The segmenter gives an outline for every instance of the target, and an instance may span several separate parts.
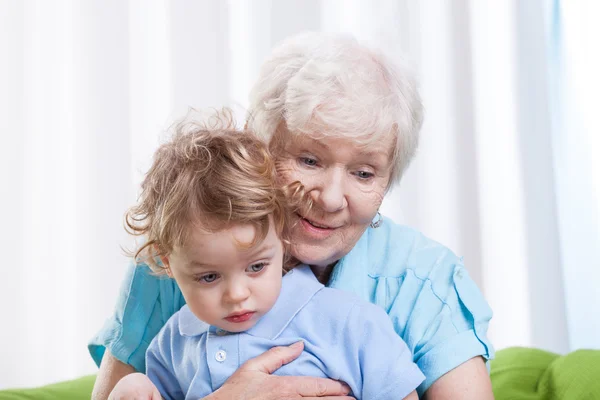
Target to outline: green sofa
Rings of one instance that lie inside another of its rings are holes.
[[[556,399],[579,400],[589,400],[600,399],[600,351],[590,350],[579,350],[563,356],[536,349],[526,348],[509,348],[497,352],[496,359],[491,362],[491,379],[496,400],[552,400]],[[8,390],[0,391],[0,400],[23,400],[27,399],[56,400],[89,399],[95,379],[94,374],[66,382],[59,383],[37,388]]]

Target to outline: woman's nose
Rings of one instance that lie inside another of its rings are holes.
[[[319,181],[315,186],[311,192],[313,200],[321,210],[332,213],[343,209],[348,206],[346,194],[344,178],[345,180],[344,172],[338,169],[332,169],[320,177]]]

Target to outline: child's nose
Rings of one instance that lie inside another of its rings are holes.
[[[249,297],[250,293],[248,286],[242,283],[231,283],[228,287],[226,294],[226,298],[228,302],[235,303],[239,303],[245,300]]]

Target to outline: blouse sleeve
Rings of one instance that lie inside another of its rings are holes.
[[[185,304],[180,291],[174,280],[166,277],[152,275],[150,268],[145,264],[135,265],[131,263],[129,267],[121,289],[113,315],[108,319],[102,328],[88,344],[88,349],[95,362],[99,366],[106,349],[109,349],[112,355],[122,362],[131,365],[139,372],[145,372],[145,353],[150,343],[169,318]]]
[[[394,325],[395,330],[404,338],[413,354],[414,360],[426,377],[425,381],[418,387],[420,397],[441,376],[474,357],[482,356],[486,361],[494,357],[494,350],[487,336],[487,331],[492,312],[483,296],[458,257],[449,252],[437,258],[435,267],[423,270],[415,269],[408,269],[403,277],[395,280],[388,279],[388,285],[397,286],[397,288],[387,286],[388,293],[397,293],[389,304],[388,313]]]

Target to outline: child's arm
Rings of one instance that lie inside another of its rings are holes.
[[[170,332],[173,327],[173,317],[152,341],[146,353],[146,374],[149,379],[158,390],[163,399],[180,399],[185,397],[178,380],[172,362],[173,358],[171,352],[173,348],[171,341],[171,337]]]
[[[370,303],[356,303],[349,315],[346,329],[344,342],[354,349],[360,369],[359,374],[362,386],[361,393],[356,393],[358,398],[373,400],[419,399],[415,389],[424,381],[425,377],[413,361],[413,357],[407,345],[395,331],[387,313],[381,308]]]
[[[122,378],[115,386],[109,395],[108,400],[136,399],[140,398],[152,400],[161,400],[161,394],[155,386],[146,375],[139,373],[132,373]]]
[[[110,394],[118,382],[126,376],[136,372],[135,368],[128,364],[124,363],[119,360],[111,353],[110,349],[106,348],[100,366],[93,389],[91,400],[107,400]]]

